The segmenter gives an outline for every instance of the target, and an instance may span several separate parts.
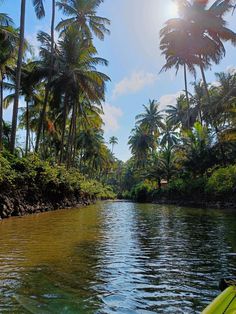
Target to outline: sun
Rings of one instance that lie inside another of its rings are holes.
[[[171,1],[171,2],[168,6],[168,15],[172,18],[178,17],[179,14],[178,7],[177,3],[175,1]]]

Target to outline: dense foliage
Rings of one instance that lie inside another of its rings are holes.
[[[138,115],[136,125],[131,134],[129,142],[133,156],[123,168],[122,185],[123,196],[139,200],[157,200],[163,198],[171,199],[220,200],[235,199],[236,179],[235,167],[236,161],[236,135],[235,131],[236,95],[236,73],[220,73],[215,76],[219,79],[216,85],[209,85],[209,94],[212,102],[209,104],[201,81],[194,84],[194,93],[190,96],[191,128],[186,122],[188,118],[188,109],[186,97],[182,94],[176,101],[176,105],[171,105],[164,111],[159,111],[159,104],[153,101],[149,102],[149,107],[145,106],[145,111],[142,115]]]
[[[23,190],[29,192],[28,194],[33,198],[42,195],[46,196],[51,199],[56,199],[76,194],[82,198],[91,199],[111,199],[115,198],[115,195],[111,188],[100,183],[95,180],[90,179],[82,175],[77,168],[66,169],[64,165],[51,164],[46,161],[42,161],[37,155],[31,154],[26,157],[20,158],[11,155],[3,156],[1,153],[0,158],[0,186],[1,192],[8,192],[16,190]]]
[[[38,32],[37,39],[40,46],[39,54],[35,56],[31,46],[25,39],[25,17],[27,13],[26,1],[22,0],[20,27],[16,27],[14,21],[6,13],[0,13],[0,154],[0,180],[2,187],[7,186],[30,186],[33,192],[35,188],[46,194],[75,191],[92,197],[105,198],[114,197],[114,193],[104,185],[109,174],[116,165],[116,161],[112,151],[117,143],[117,138],[111,137],[110,148],[106,145],[103,135],[102,104],[105,99],[106,82],[110,79],[101,69],[109,63],[98,55],[94,42],[94,36],[101,40],[109,33],[108,27],[110,22],[107,18],[98,16],[97,11],[102,1],[98,0],[81,1],[77,0],[69,1],[59,1],[51,0],[51,30],[49,34],[42,31]],[[37,18],[42,19],[46,14],[43,0],[32,1]],[[3,110],[13,103],[12,124],[3,120]],[[63,15],[63,19],[56,26],[56,15],[59,10]],[[26,105],[19,109],[19,100]],[[17,138],[16,131],[21,129]]]

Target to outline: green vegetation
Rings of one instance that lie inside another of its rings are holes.
[[[52,0],[51,30],[50,34],[39,31],[37,37],[40,47],[39,56],[35,56],[30,45],[25,38],[26,0],[21,0],[21,10],[20,29],[16,28],[13,20],[5,13],[0,14],[0,151],[0,174],[1,192],[28,189],[33,194],[43,197],[55,195],[65,197],[69,195],[80,194],[81,198],[96,199],[115,198],[114,192],[106,183],[110,173],[115,166],[117,162],[113,154],[113,148],[118,140],[113,136],[111,151],[107,146],[103,136],[102,103],[105,98],[106,82],[110,80],[108,76],[101,71],[102,67],[108,65],[108,61],[98,56],[93,37],[103,40],[105,35],[110,33],[108,27],[110,23],[108,19],[97,15],[97,9],[102,1],[58,1]],[[32,1],[37,18],[42,19],[46,14],[43,0]],[[12,124],[3,120],[3,110],[13,103]],[[55,17],[57,9],[61,11],[65,19],[55,26]],[[19,99],[25,102],[25,106],[19,108]],[[22,130],[18,139],[16,136],[17,128]]]
[[[188,109],[186,97],[182,94],[176,101],[176,105],[171,105],[164,111],[159,111],[159,104],[154,101],[150,101],[148,106],[144,106],[144,113],[136,117],[136,125],[130,136],[129,143],[133,156],[123,167],[121,183],[121,193],[123,197],[144,201],[156,201],[160,200],[173,201],[187,200],[199,202],[210,201],[235,202],[236,180],[235,166],[236,162],[235,119],[236,105],[236,74],[221,73],[216,74],[217,84],[209,86],[209,94],[211,98],[210,106],[202,82],[194,83],[194,93],[189,96],[191,106]],[[190,127],[188,127],[188,112],[190,112]]]
[[[20,158],[8,154],[7,156],[0,155],[0,184],[1,192],[5,192],[17,190],[23,191],[27,191],[29,197],[31,193],[31,198],[45,197],[56,200],[71,196],[72,195],[90,200],[101,199],[112,199],[116,197],[112,189],[94,180],[88,178],[82,175],[81,174],[78,169],[74,168],[67,169],[64,165],[51,164],[47,161],[40,160],[38,156],[31,154],[26,157]]]

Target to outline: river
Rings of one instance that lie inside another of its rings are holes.
[[[182,208],[174,206],[169,206],[123,202],[102,202],[86,208],[56,211],[20,218],[13,218],[0,221],[0,313],[56,313],[86,313],[128,313],[148,314],[155,313],[198,313],[219,293],[217,285],[220,277],[236,275],[236,212],[230,211]]]

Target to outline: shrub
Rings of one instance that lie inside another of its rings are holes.
[[[214,170],[210,178],[208,179],[206,187],[206,191],[209,195],[214,196],[219,196],[224,198],[229,197],[234,195],[236,191],[236,165],[232,165],[227,167],[216,169],[218,170]]]
[[[9,161],[0,154],[0,184],[4,182],[11,183],[14,181],[16,175],[15,171],[11,168],[11,165]]]
[[[96,199],[94,198],[105,199],[110,198],[114,199],[116,196],[111,187],[103,185],[95,180],[91,180],[86,178],[75,168],[68,170],[63,166],[54,165],[52,166],[49,162],[40,160],[38,156],[34,154],[30,154],[29,156],[22,158],[18,158],[14,156],[9,156],[9,160],[0,155],[0,182],[5,186],[7,181],[10,185],[10,191],[13,191],[15,188],[28,190],[30,195],[41,195],[52,198],[68,196],[72,194],[82,197]]]
[[[149,200],[150,200],[152,192],[156,187],[156,184],[151,181],[147,180],[141,182],[133,187],[131,191],[131,198],[139,202],[145,202]]]

